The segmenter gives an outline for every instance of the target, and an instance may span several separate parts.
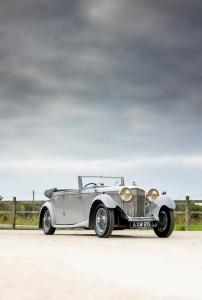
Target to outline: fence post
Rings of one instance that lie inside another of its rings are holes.
[[[190,200],[189,196],[186,196],[185,207],[185,230],[188,231],[189,229],[189,214],[190,216],[189,207]]]
[[[16,197],[13,197],[13,221],[12,228],[15,229],[16,225]]]

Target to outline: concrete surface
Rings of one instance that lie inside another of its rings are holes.
[[[59,299],[63,300],[76,299],[117,299],[127,300],[132,299],[202,299],[202,232],[176,232],[168,239],[158,239],[152,231],[115,231],[109,239],[100,239],[95,236],[93,231],[75,230],[56,231],[55,236],[45,236],[42,231],[0,230],[0,300],[22,300]]]

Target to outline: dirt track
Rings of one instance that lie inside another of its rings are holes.
[[[0,230],[0,299],[5,300],[13,300],[68,299],[117,299],[170,299],[202,299],[202,232],[176,232],[168,239],[157,239],[152,231],[116,231],[109,240],[96,238],[93,231],[56,231],[55,236],[46,236],[40,231],[22,231]]]

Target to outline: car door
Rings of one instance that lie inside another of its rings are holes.
[[[86,190],[84,191],[70,190],[72,191],[61,192],[56,194],[58,195],[53,198],[53,201],[55,209],[56,224],[59,225],[72,225],[76,224],[81,223],[88,220],[92,200],[95,196],[95,191],[90,191]]]
[[[64,224],[71,225],[80,223],[86,221],[85,217],[84,204],[82,200],[81,193],[78,191],[74,192],[67,192],[64,194],[63,203],[63,210],[64,220]]]
[[[71,191],[65,193],[64,202],[63,200],[64,213],[63,211],[64,219],[64,224],[70,225],[73,224],[78,224],[89,220],[89,215],[92,201],[97,194],[96,190],[91,188],[92,189],[78,190],[69,190]]]

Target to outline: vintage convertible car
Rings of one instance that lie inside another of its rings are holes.
[[[97,237],[109,237],[113,230],[120,229],[144,229],[152,228],[158,237],[168,237],[172,233],[174,226],[174,214],[175,202],[164,193],[160,195],[157,189],[150,189],[146,195],[145,190],[139,187],[134,183],[131,185],[125,185],[124,177],[83,176],[78,176],[79,190],[69,189],[65,189],[59,190],[55,188],[45,191],[45,196],[49,198],[42,207],[40,212],[39,227],[43,229],[44,233],[49,235],[54,234],[56,228],[79,228],[94,229]]]

